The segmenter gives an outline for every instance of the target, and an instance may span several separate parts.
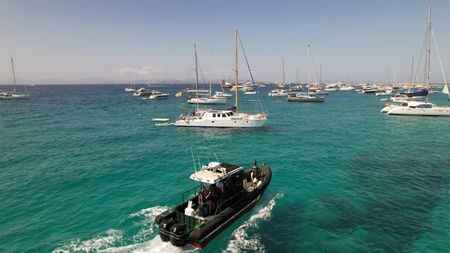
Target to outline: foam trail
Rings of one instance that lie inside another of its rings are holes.
[[[98,236],[92,239],[82,241],[78,239],[73,240],[62,246],[54,250],[53,253],[84,252],[91,252],[96,251],[113,246],[118,242],[123,240],[123,235],[122,231],[118,230],[111,229],[106,232],[106,234],[102,236]]]
[[[124,236],[124,232],[120,230],[112,229],[107,230],[104,235],[99,235],[91,239],[85,240],[75,239],[53,250],[53,253],[84,252],[133,252],[142,249],[146,252],[154,249],[159,249],[165,252],[177,252],[165,248],[167,243],[171,247],[175,248],[169,243],[162,242],[159,238],[159,236],[155,237],[153,227],[154,222],[157,215],[168,209],[166,206],[156,206],[141,210],[128,216],[128,220],[138,219],[138,222],[134,222],[134,225],[138,228],[138,232],[133,235]],[[121,246],[128,242],[132,241],[133,245]],[[148,239],[152,239],[149,242]]]
[[[110,253],[157,253],[161,252],[170,253],[193,252],[197,250],[193,246],[189,245],[182,248],[173,246],[170,242],[163,242],[158,235],[151,240],[147,242],[121,247],[110,248],[99,252]]]
[[[253,251],[264,251],[264,245],[260,241],[260,235],[253,235],[252,238],[247,234],[247,230],[258,228],[258,222],[262,220],[266,220],[271,217],[271,212],[276,203],[276,199],[282,198],[285,195],[281,194],[276,194],[276,196],[270,200],[268,204],[265,207],[257,206],[257,212],[250,217],[250,219],[245,222],[235,230],[232,234],[233,240],[230,240],[227,247],[223,252],[232,253],[238,252]]]

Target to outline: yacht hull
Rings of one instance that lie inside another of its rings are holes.
[[[434,106],[431,108],[415,108],[400,106],[396,106],[398,107],[394,107],[386,113],[389,115],[404,115],[423,116],[450,116],[450,107],[444,107]]]
[[[313,97],[315,96],[299,96],[301,97],[293,96],[289,96],[287,99],[288,102],[325,102],[325,97],[321,96]]]

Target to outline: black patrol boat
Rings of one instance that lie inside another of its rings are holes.
[[[155,224],[159,229],[161,239],[166,242],[170,241],[173,245],[181,247],[188,243],[197,248],[201,248],[205,246],[214,238],[241,216],[251,209],[260,199],[270,182],[272,177],[272,172],[268,165],[258,165],[255,160],[253,164],[250,168],[244,168],[240,166],[227,163],[211,162],[191,175],[190,179],[197,181],[200,185],[189,190],[182,194],[182,203],[165,211],[155,218]]]

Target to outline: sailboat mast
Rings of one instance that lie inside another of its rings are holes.
[[[428,13],[427,32],[427,50],[426,69],[426,74],[425,72],[426,78],[426,82],[427,86],[429,86],[430,76],[430,72],[431,54],[431,7],[430,5]]]
[[[311,86],[310,81],[310,44],[308,44],[307,57],[307,74],[308,88],[307,93],[309,97],[310,94],[310,84]]]
[[[320,63],[319,72],[319,81],[321,85],[322,83],[322,63]]]
[[[212,50],[211,47],[209,51],[210,61],[210,69],[209,73],[210,71],[209,78],[209,93],[211,99],[212,94],[212,90],[211,92],[212,86]]]
[[[410,75],[410,84],[412,84],[414,80],[413,81],[413,76],[414,62],[414,54],[412,54],[411,70]]]
[[[197,58],[196,43],[194,43],[194,54],[195,70],[195,79],[196,95],[197,102],[196,104],[196,108],[197,112],[199,110],[198,97],[198,63]]]
[[[13,58],[11,56],[11,61],[12,69],[13,77],[14,91],[14,95],[16,92],[16,80],[15,71]]]
[[[235,89],[235,101],[236,113],[238,113],[238,43],[238,29],[235,29],[235,39],[234,37],[235,43]]]
[[[282,85],[286,84],[285,83],[285,62],[283,57],[282,62],[283,74]]]

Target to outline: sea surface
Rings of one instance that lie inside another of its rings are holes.
[[[29,88],[32,98],[25,101],[0,101],[0,252],[171,252],[196,251],[188,247],[181,249],[162,242],[153,226],[155,216],[180,200],[179,193],[196,185],[188,177],[193,171],[191,153],[204,164],[216,160],[250,166],[255,158],[260,163],[268,163],[273,171],[273,179],[264,196],[256,207],[238,220],[200,252],[450,252],[450,118],[389,116],[379,112],[384,102],[378,97],[350,92],[330,92],[325,103],[287,103],[284,98],[267,97],[268,88],[262,90],[260,99],[270,118],[262,129],[197,129],[155,126],[150,119],[157,117],[168,117],[174,119],[181,113],[190,111],[190,106],[174,96],[180,85],[156,86],[159,90],[171,93],[169,100],[154,101],[133,97],[123,92],[124,85],[40,85]],[[256,96],[240,95],[241,111],[257,111]],[[443,93],[431,96],[431,101],[443,105],[450,105]]]

